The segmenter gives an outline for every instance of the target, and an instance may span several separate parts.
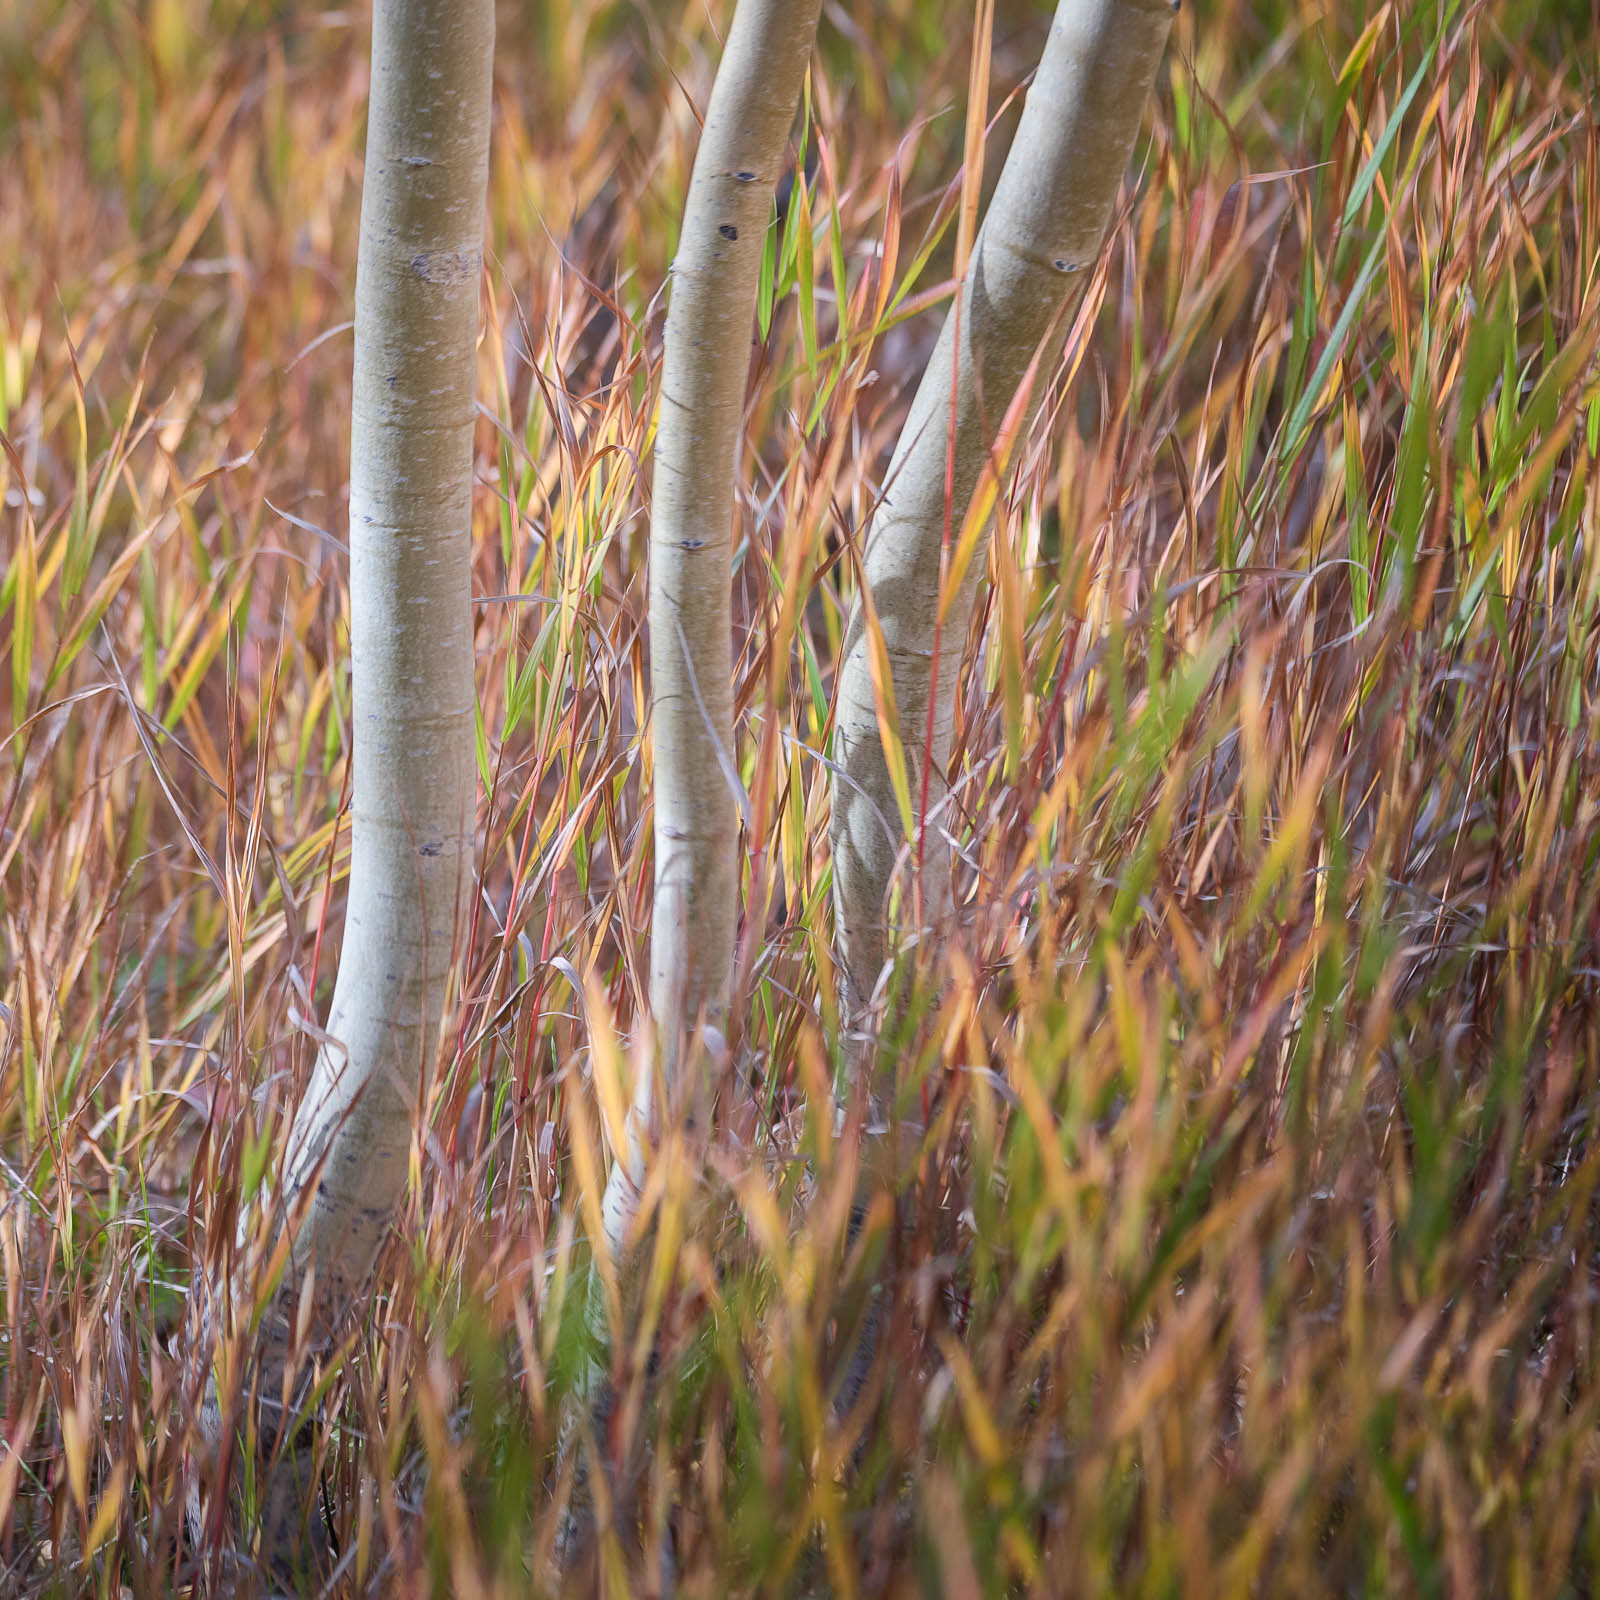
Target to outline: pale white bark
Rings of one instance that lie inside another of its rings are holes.
[[[815,35],[820,0],[739,0],[706,114],[672,271],[655,457],[650,553],[650,618],[653,712],[655,881],[650,996],[663,1068],[671,1081],[684,1036],[702,1020],[719,1027],[728,996],[736,929],[738,816],[730,777],[734,758],[731,598],[731,557],[737,468],[760,262],[775,191]],[[637,1087],[626,1150],[620,1152],[604,1207],[608,1236],[618,1245],[633,1213],[643,1134],[650,1122],[652,1084],[646,1074]]]
[[[952,551],[983,469],[1029,367],[1040,354],[1037,376],[1020,421],[1030,420],[1098,255],[1173,17],[1170,0],[1059,0],[1038,71],[961,287],[909,412],[864,546],[863,571],[886,647],[915,821],[910,860],[920,877],[923,921],[934,928],[949,917],[948,774],[959,660],[988,551],[986,531],[939,627],[937,681],[932,670],[946,530]],[[880,735],[866,614],[858,597],[848,624],[836,700],[832,826],[836,920],[847,1019],[858,1020],[890,951],[887,898],[906,838]],[[922,807],[930,696],[934,702],[926,813]]]
[[[438,1038],[461,911],[473,869],[473,657],[470,603],[471,516],[477,319],[488,161],[494,0],[376,0],[357,282],[351,450],[350,556],[353,723],[352,856],[343,948],[323,1045],[290,1132],[286,1164],[273,1201],[278,1219],[299,1218],[288,1270],[261,1329],[258,1382],[262,1408],[257,1484],[262,1559],[276,1579],[299,1587],[325,1571],[329,1557],[307,1441],[277,1439],[293,1312],[306,1312],[313,1346],[326,1346],[364,1285],[408,1175],[413,1114]],[[211,1450],[226,1450],[219,1397],[208,1390],[199,1432]],[[208,1494],[228,1494],[237,1486],[238,1448],[232,1473],[209,1472]],[[198,1532],[207,1526],[199,1481],[189,1511]],[[310,1305],[298,1298],[314,1282]]]
[[[343,949],[324,1044],[292,1129],[283,1200],[293,1210],[314,1174],[317,1184],[295,1244],[295,1274],[315,1262],[319,1307],[333,1317],[364,1280],[406,1180],[417,1087],[435,1052],[461,908],[473,867],[473,653],[470,608],[471,515],[477,320],[489,142],[494,0],[377,0],[373,23],[371,88],[357,277],[351,476],[350,553],[353,724],[352,853]]]

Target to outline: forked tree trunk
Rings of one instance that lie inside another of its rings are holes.
[[[773,197],[815,36],[820,0],[739,0],[706,114],[672,270],[655,459],[650,550],[650,622],[653,713],[655,882],[650,995],[665,1080],[671,1085],[688,1039],[700,1020],[720,1028],[728,996],[736,933],[738,817],[731,780],[734,756],[731,594],[731,558],[736,484],[756,290]],[[627,1145],[614,1168],[605,1203],[606,1231],[618,1246],[635,1211],[643,1140],[649,1128],[653,1085],[647,1074],[636,1087]]]
[[[864,548],[863,576],[882,633],[913,807],[913,837],[907,841],[880,730],[867,611],[858,597],[847,626],[836,708],[832,816],[835,904],[845,1017],[859,1020],[889,952],[888,897],[897,862],[909,841],[912,883],[920,881],[923,925],[937,929],[949,916],[948,775],[959,659],[988,552],[985,531],[938,627],[939,657],[935,682],[935,637],[946,549],[953,551],[990,451],[1005,452],[1002,428],[1036,353],[1040,357],[1029,401],[1012,420],[1025,430],[1091,274],[1167,38],[1174,8],[1167,0],[1060,0],[1038,71],[961,287],[906,420]],[[900,903],[909,912],[914,896],[904,891]]]
[[[269,1403],[279,1393],[286,1350],[285,1315],[314,1267],[313,1335],[324,1340],[336,1331],[366,1279],[407,1178],[418,1088],[435,1052],[462,906],[473,868],[474,692],[470,575],[476,340],[489,143],[494,0],[377,0],[373,19],[371,88],[358,260],[351,449],[350,558],[353,725],[352,855],[343,947],[324,1043],[290,1133],[288,1161],[275,1203],[301,1219],[279,1302],[263,1329],[262,1394]],[[291,1450],[264,1495],[263,1554],[282,1573],[321,1549],[319,1510],[307,1504],[304,1452]]]

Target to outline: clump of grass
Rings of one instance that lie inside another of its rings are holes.
[[[1584,1594],[1598,1581],[1597,1035],[1600,161],[1587,13],[1502,0],[1332,15],[1298,4],[1181,14],[1129,207],[1091,292],[1071,361],[1001,508],[987,597],[967,644],[959,752],[961,937],[936,959],[907,955],[881,1061],[899,1152],[853,1239],[860,1118],[836,1126],[826,807],[831,678],[857,538],[945,294],[962,120],[912,110],[961,100],[968,42],[909,0],[825,36],[810,94],[805,159],[770,248],[749,399],[750,490],[736,561],[745,919],[731,1081],[708,1149],[670,1131],[652,1172],[640,1292],[616,1310],[608,1358],[618,1398],[594,1455],[637,1472],[640,1527],[598,1524],[600,1581],[649,1590],[668,1534],[685,1592]],[[208,1350],[192,1298],[271,1172],[326,1002],[342,913],[349,741],[341,531],[365,35],[350,14],[165,0],[146,9],[42,4],[0,26],[0,648],[0,917],[0,1593],[195,1593],[225,1572],[226,1540],[182,1531],[196,1405],[213,1358],[228,1394],[245,1330]],[[644,987],[651,775],[641,561],[663,280],[715,44],[707,22],[597,2],[502,17],[476,546],[482,873],[448,1053],[419,1122],[413,1190],[367,1321],[325,1377],[318,1438],[344,1593],[518,1595],[544,1580],[572,1481],[558,1442],[606,1275],[585,1244]],[[882,1354],[842,1422],[830,1407],[845,1352],[876,1298]],[[994,109],[1035,53],[1037,18],[1000,8]]]

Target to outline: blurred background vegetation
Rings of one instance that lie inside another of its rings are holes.
[[[832,669],[856,536],[945,303],[973,17],[963,5],[826,6],[796,185],[773,229],[758,321],[736,578],[748,940],[724,1118],[701,1183],[672,1141],[654,1172],[645,1290],[610,1340],[620,1403],[600,1452],[639,1481],[642,1526],[605,1526],[590,1583],[650,1593],[669,1530],[683,1593],[1587,1595],[1600,1579],[1600,873],[1600,376],[1600,17],[1579,0],[1185,5],[1081,330],[1002,510],[960,708],[962,936],[932,972],[904,963],[907,1020],[882,1053],[902,1138],[862,1238],[846,1247],[860,1127],[835,1135],[825,759]],[[189,1293],[270,1171],[330,987],[342,915],[349,744],[343,526],[368,14],[243,0],[4,0],[0,28],[0,1594],[171,1595],[220,1579],[224,1555],[181,1529],[191,1424],[208,1362]],[[583,1372],[587,1218],[642,986],[651,868],[642,568],[663,286],[726,5],[548,2],[500,7],[475,528],[483,876],[448,1050],[416,1142],[414,1188],[369,1322],[326,1379],[325,1486],[348,1594],[522,1595],[549,1577],[573,1462],[557,1450],[563,1398]],[[1048,8],[998,5],[987,170],[996,172]],[[883,1350],[860,1403],[836,1426],[826,1398],[870,1296],[887,1307]],[[792,650],[771,651],[786,592],[806,596]]]

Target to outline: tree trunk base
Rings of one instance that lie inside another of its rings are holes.
[[[250,1448],[245,1429],[236,1425],[230,1439],[225,1434],[215,1392],[209,1391],[200,1413],[201,1457],[189,1489],[186,1510],[189,1538],[202,1560],[212,1560],[224,1568],[218,1593],[263,1593],[286,1596],[318,1595],[333,1576],[337,1561],[330,1531],[325,1487],[317,1467],[313,1423],[302,1423],[294,1438],[280,1445],[276,1433],[253,1465],[255,1516],[248,1521],[242,1514],[247,1479],[244,1454]]]

